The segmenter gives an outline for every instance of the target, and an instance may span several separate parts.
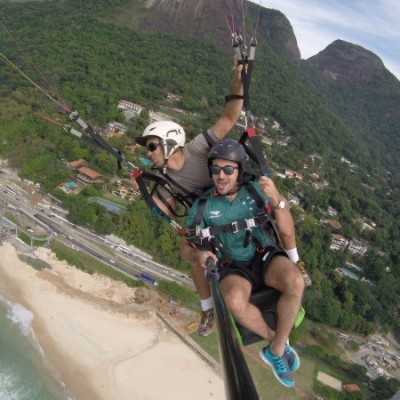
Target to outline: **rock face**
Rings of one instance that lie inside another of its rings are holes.
[[[218,45],[230,45],[231,39],[219,2],[215,0],[141,0],[142,6],[147,11],[140,15],[139,22],[136,28],[142,31],[151,32],[155,31],[182,37],[191,37],[201,40],[208,40]],[[300,61],[300,53],[292,27],[285,15],[278,11],[260,7],[254,4],[249,4],[246,14],[246,33],[251,36],[257,25],[257,38],[261,41],[266,42],[292,60]],[[254,21],[258,20],[258,24]]]
[[[336,40],[322,51],[316,55],[308,59],[307,63],[311,64],[317,68],[324,78],[329,80],[338,82],[369,83],[376,79],[384,76],[386,70],[384,64],[378,56],[360,46],[340,40]]]
[[[138,28],[143,31],[149,32],[154,31],[160,32],[181,37],[193,37],[199,39],[204,39],[211,40],[216,43],[230,43],[230,36],[226,29],[224,20],[219,8],[218,2],[213,0],[201,0],[197,1],[189,0],[143,0],[142,2],[147,11],[145,15],[141,16]]]
[[[300,61],[301,56],[293,29],[289,21],[284,14],[279,11],[270,9],[261,8],[259,16],[259,25],[258,30],[260,39],[269,44],[284,56],[294,61]]]

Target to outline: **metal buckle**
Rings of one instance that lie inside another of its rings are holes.
[[[201,236],[201,231],[199,225],[196,225],[195,228],[195,235],[199,237]]]
[[[200,229],[199,231],[200,235],[199,233],[200,238],[204,239],[209,238],[212,236],[210,231],[210,227],[206,227],[208,228]]]
[[[257,225],[255,219],[256,218],[245,219],[246,224],[246,228],[247,230],[251,230],[251,229],[256,227]]]
[[[238,222],[239,221],[235,221],[231,223],[231,225],[232,233],[235,234],[239,231]]]

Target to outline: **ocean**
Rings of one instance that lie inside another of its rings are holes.
[[[64,385],[57,377],[55,372],[48,363],[42,350],[33,333],[31,326],[33,315],[30,311],[18,304],[12,303],[0,295],[0,400],[72,400],[73,398],[67,395]]]

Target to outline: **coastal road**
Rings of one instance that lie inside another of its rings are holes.
[[[139,275],[142,271],[148,273],[161,280],[174,281],[193,290],[194,286],[190,276],[181,273],[168,267],[155,262],[141,254],[137,253],[131,249],[112,242],[106,238],[89,230],[71,223],[63,217],[66,212],[61,215],[54,209],[44,209],[29,203],[29,199],[27,199],[21,191],[17,193],[17,189],[8,189],[6,184],[0,182],[1,187],[0,196],[4,206],[21,215],[29,220],[29,227],[20,227],[33,241],[37,237],[42,237],[47,234],[50,241],[54,236],[75,250],[82,251],[107,264],[111,267],[137,280]]]

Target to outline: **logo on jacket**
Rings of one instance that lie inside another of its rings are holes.
[[[221,211],[219,210],[215,210],[217,211],[210,211],[210,218],[216,218],[220,217],[221,213]]]

